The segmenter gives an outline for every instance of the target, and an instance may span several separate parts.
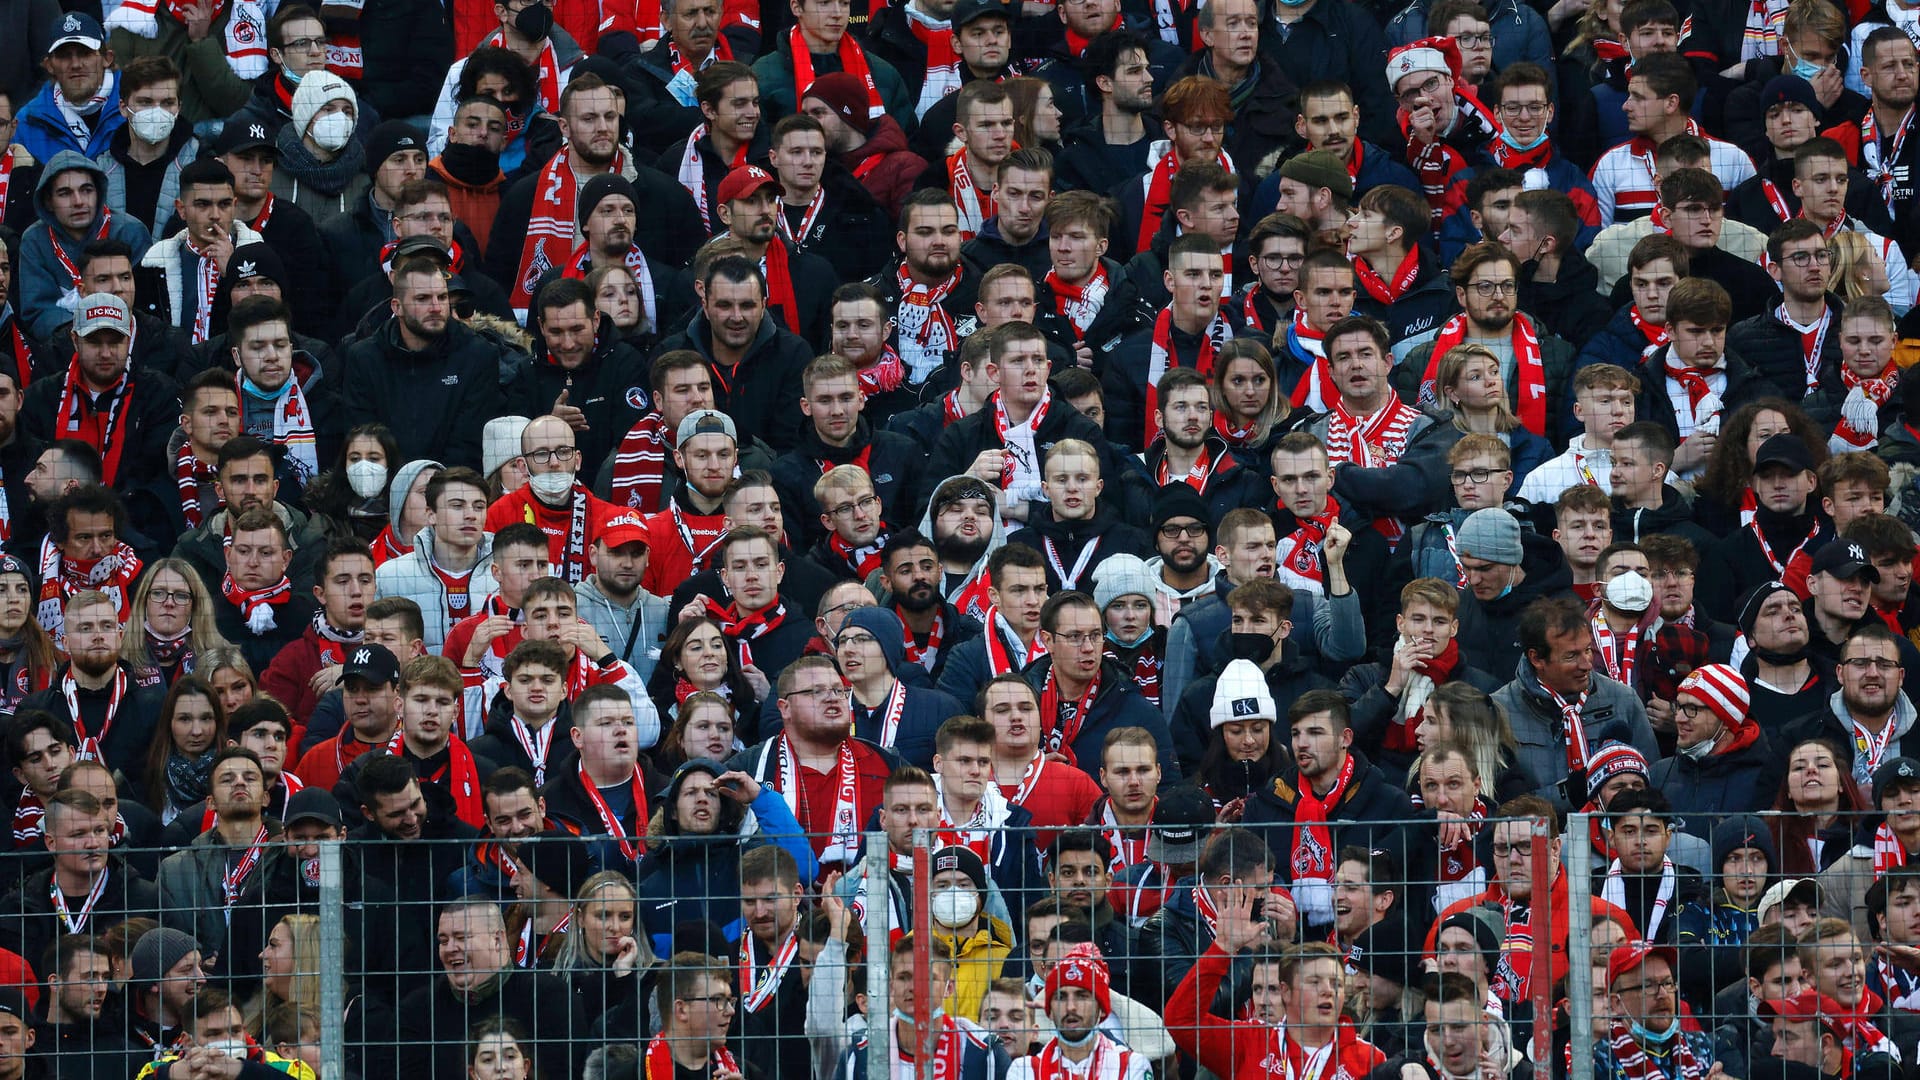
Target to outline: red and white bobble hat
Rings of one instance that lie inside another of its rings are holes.
[[[1054,964],[1045,981],[1044,992],[1046,1005],[1049,1009],[1054,995],[1061,986],[1074,986],[1085,990],[1092,994],[1103,1015],[1111,1014],[1110,973],[1103,955],[1095,944],[1081,943],[1072,947]]]
[[[1440,74],[1451,79],[1456,78],[1460,65],[1458,48],[1452,38],[1436,36],[1420,39],[1390,51],[1386,72],[1389,87],[1397,89],[1401,80],[1409,76],[1428,72]]]
[[[1712,710],[1724,726],[1730,729],[1736,729],[1745,724],[1751,700],[1748,684],[1744,677],[1733,667],[1723,664],[1708,664],[1695,669],[1684,678],[1678,688],[1678,693],[1689,695]]]

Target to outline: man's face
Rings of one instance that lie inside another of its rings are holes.
[[[1421,600],[1415,600],[1407,605],[1403,612],[1396,619],[1396,627],[1403,638],[1420,645],[1436,654],[1444,650],[1447,644],[1453,640],[1457,625],[1454,614]]]
[[[801,111],[821,124],[825,132],[828,149],[835,154],[842,154],[854,148],[864,141],[864,136],[858,133],[837,114],[832,107],[816,97],[808,97],[803,100]]]
[[[1461,77],[1469,83],[1476,85],[1486,78],[1492,67],[1492,34],[1489,22],[1467,15],[1459,15],[1450,20],[1442,33],[1453,38],[1460,50],[1462,61]]]
[[[450,987],[457,991],[467,990],[491,977],[506,966],[508,958],[504,928],[498,915],[476,907],[460,907],[448,910],[439,917],[436,936],[437,954]]]
[[[1521,192],[1522,188],[1515,187],[1486,192],[1478,209],[1471,211],[1483,237],[1498,237],[1504,232],[1509,222],[1514,200]],[[1493,264],[1500,267],[1505,264]]]
[[[1717,246],[1725,219],[1724,207],[1719,203],[1688,199],[1667,209],[1671,232],[1674,238],[1691,251],[1702,252]]]
[[[237,585],[250,590],[271,587],[283,578],[291,558],[291,552],[277,531],[269,528],[235,532],[227,549],[227,568]]]
[[[1871,639],[1854,639],[1843,647],[1839,670],[1843,705],[1856,714],[1877,716],[1892,708],[1902,685],[1903,675],[1897,647],[1891,641]]]
[[[1321,712],[1300,717],[1292,722],[1291,745],[1302,776],[1316,779],[1327,776],[1345,762],[1346,750],[1352,740],[1350,730],[1336,722],[1331,713]],[[1243,632],[1237,626],[1234,632]]]
[[[1357,137],[1359,118],[1353,100],[1344,93],[1301,98],[1300,111],[1295,123],[1295,133],[1308,143],[1310,149],[1330,151],[1344,159],[1349,155]]]
[[[1104,626],[1098,611],[1086,604],[1057,609],[1054,630],[1043,634],[1050,653],[1054,657],[1055,671],[1080,682],[1091,681],[1098,673],[1103,658]]]
[[[214,809],[220,814],[236,817],[252,817],[266,804],[265,778],[261,769],[257,764],[244,758],[235,757],[222,760],[209,779],[209,799]]]
[[[956,134],[973,157],[988,165],[999,165],[1012,150],[1014,118],[1011,100],[995,103],[975,102],[966,120],[955,124]]]
[[[776,219],[779,212],[779,197],[775,187],[769,184],[764,185],[740,198],[721,204],[721,216],[733,236],[755,245],[769,243],[776,230]]]
[[[999,185],[994,190],[994,200],[1002,235],[1012,243],[1026,243],[1038,234],[1050,197],[1050,175],[1043,171],[1009,168],[1003,172]]]
[[[524,721],[545,719],[555,714],[562,699],[561,673],[543,664],[528,663],[519,667],[508,677],[504,691],[516,714]]]
[[[809,192],[818,187],[827,159],[825,134],[806,130],[793,130],[770,150],[770,160],[783,186],[790,191]]]
[[[865,398],[854,375],[819,378],[806,390],[801,402],[802,413],[812,419],[815,431],[827,442],[837,445],[843,443],[853,435],[864,407]],[[861,307],[872,307],[871,302],[863,302]]]
[[[717,102],[700,106],[711,129],[726,135],[739,143],[750,142],[758,127],[760,119],[760,107],[757,83],[750,79],[740,79],[726,86]],[[845,11],[845,2],[841,0],[841,9]]]
[[[1202,446],[1211,428],[1214,413],[1208,389],[1203,386],[1190,386],[1178,390],[1162,402],[1158,410],[1159,420],[1169,445],[1185,450],[1196,450]]]
[[[1802,200],[1804,216],[1817,222],[1829,222],[1845,215],[1845,201],[1848,188],[1848,164],[1845,158],[1814,156],[1796,162],[1792,190]],[[1824,251],[1826,244],[1824,238],[1815,237],[1795,242],[1788,250]],[[1831,263],[1818,266],[1823,283]]]
[[[117,329],[95,329],[86,336],[72,335],[76,358],[83,378],[95,387],[106,388],[117,383],[127,368],[131,341],[129,337]]]
[[[1145,51],[1134,49],[1122,52],[1116,63],[1114,74],[1110,78],[1112,100],[1117,108],[1129,114],[1137,115],[1150,111],[1153,105],[1152,72]],[[1066,5],[1062,10],[1062,19],[1070,25],[1077,20],[1071,12],[1072,5]],[[1094,0],[1087,8],[1108,8],[1107,0]],[[1109,23],[1117,12],[1117,5],[1112,5],[1112,10],[1104,10],[1103,14]]]
[[[160,999],[170,1013],[177,1015],[183,1014],[207,981],[202,964],[202,954],[197,950],[190,952],[163,973],[158,986]]]
[[[976,313],[980,320],[981,329],[992,329],[1010,322],[1033,322],[1036,304],[1032,279],[1023,275],[1010,275],[992,283],[980,293],[976,301]]]
[[[471,484],[450,483],[441,489],[438,500],[431,505],[431,522],[436,538],[443,538],[466,549],[470,549],[478,544],[483,534],[483,525],[487,504],[486,491]]]
[[[956,208],[950,205],[918,208],[911,213],[905,228],[896,234],[896,243],[900,248],[909,269],[931,280],[944,280],[953,270],[957,263],[961,239]]]
[[[1155,537],[1156,549],[1168,567],[1178,573],[1191,573],[1205,563],[1208,527],[1206,522],[1190,516],[1177,516],[1168,519],[1157,529]]]
[[[148,85],[124,95],[121,104],[121,114],[130,119],[137,113],[152,108],[162,109],[177,116],[180,108],[178,79],[165,79]]]
[[[1504,90],[1499,105],[1500,118],[1506,130],[1519,143],[1530,144],[1548,130],[1554,118],[1555,111],[1546,87],[1537,85],[1513,85]]]
[[[1546,244],[1551,237],[1536,225],[1529,211],[1515,204],[1508,209],[1505,227],[1497,234],[1497,238],[1511,250],[1523,263],[1544,257]]]
[[[1103,756],[1100,774],[1101,787],[1118,809],[1130,815],[1144,814],[1152,804],[1162,775],[1157,755],[1151,747],[1125,744],[1108,747]]]
[[[587,241],[594,250],[611,254],[626,253],[631,247],[637,223],[637,211],[632,200],[623,194],[615,193],[606,196],[597,203],[587,219],[585,233]],[[548,318],[570,312],[572,308],[541,311],[543,327]],[[547,338],[551,347],[553,339]],[[577,304],[573,308],[584,306]]]
[[[1705,369],[1717,365],[1725,350],[1726,328],[1724,324],[1703,325],[1688,319],[1681,319],[1670,328],[1672,339],[1672,356],[1697,368]]]
[[[1047,457],[1043,478],[1043,486],[1056,519],[1071,520],[1086,520],[1094,515],[1097,499],[1103,489],[1097,460],[1085,454],[1054,453]]]
[[[694,411],[713,408],[714,400],[710,373],[704,364],[676,368],[665,376],[665,384],[656,395],[667,430],[676,430],[680,420]]]
[[[760,539],[730,545],[726,550],[725,560],[721,568],[721,578],[743,611],[757,611],[773,603],[785,569],[770,540]]]
[[[1183,229],[1210,238],[1224,250],[1232,244],[1238,232],[1240,220],[1235,187],[1229,186],[1223,188],[1202,190],[1194,208],[1176,210],[1176,216]],[[1224,263],[1216,259],[1217,268],[1224,272]]]
[[[95,603],[76,608],[70,604],[65,615],[68,652],[75,667],[85,674],[99,675],[113,669],[122,639],[122,631],[114,605]]]
[[[1368,866],[1363,862],[1348,861],[1340,864],[1337,868],[1332,890],[1336,930],[1344,940],[1351,940],[1373,923],[1384,913],[1384,907],[1389,901],[1389,896],[1376,897],[1369,883]]]
[[[578,625],[577,609],[573,601],[559,593],[546,593],[525,603],[524,616],[526,638],[534,640],[561,641],[566,633]]]
[[[943,505],[934,520],[936,542],[956,541],[964,547],[984,543],[991,534],[993,507],[986,499],[956,499]]]
[[[572,741],[583,762],[591,763],[597,767],[624,772],[633,769],[638,751],[637,724],[631,707],[617,702],[603,702],[575,715],[571,732]]]
[[[1563,631],[1547,633],[1547,653],[1544,657],[1530,649],[1527,655],[1542,685],[1563,695],[1581,693],[1588,688],[1591,680],[1593,644],[1591,634],[1582,626]]]
[[[1494,861],[1493,876],[1507,894],[1516,901],[1524,902],[1530,898],[1532,877],[1532,846],[1536,841],[1530,834],[1530,825],[1523,821],[1502,821],[1495,825],[1492,849]],[[1556,874],[1560,844],[1556,839],[1549,843],[1549,876]]]
[[[57,815],[49,815],[45,820],[47,846],[56,866],[67,873],[92,875],[106,868],[113,818],[106,813],[88,814],[63,808]]]
[[[1304,1025],[1331,1026],[1339,1022],[1343,999],[1344,970],[1340,961],[1332,958],[1315,958],[1298,964],[1289,983],[1283,984],[1282,997],[1288,1019]]]
[[[451,305],[446,277],[437,272],[427,273],[414,272],[403,275],[399,294],[391,302],[394,312],[404,329],[422,339],[434,340],[446,331]]]
[[[987,364],[1005,403],[1029,408],[1037,405],[1045,393],[1049,364],[1044,340],[1037,336],[1007,339],[996,349],[1001,355]]]
[[[100,1016],[108,993],[112,988],[112,965],[104,953],[81,951],[74,955],[67,970],[58,977],[58,997],[62,1011],[71,1018],[85,1022],[95,1020]]]
[[[1894,335],[1890,327],[1872,317],[1842,317],[1839,334],[1843,365],[1855,376],[1862,379],[1877,378],[1884,374],[1892,362]]]
[[[1609,835],[1624,870],[1638,874],[1650,873],[1658,869],[1671,840],[1671,827],[1666,821],[1654,815],[1642,813],[1630,813],[1613,820]]]
[[[560,119],[560,125],[571,151],[590,164],[602,166],[611,161],[618,148],[621,111],[619,95],[612,87],[574,93]]]
[[[1817,123],[1813,114],[1805,105],[1798,102],[1788,102],[1769,106],[1765,116],[1765,136],[1778,157],[1784,157],[1817,134]]]
[[[1054,991],[1048,1003],[1048,1014],[1063,1039],[1084,1040],[1104,1016],[1092,992],[1078,986],[1063,986]]]
[[[131,306],[135,294],[134,275],[132,263],[127,257],[118,255],[104,256],[89,258],[82,265],[82,291],[86,293],[103,292],[112,294]]]
[[[1005,18],[994,16],[978,17],[954,31],[955,46],[961,58],[976,74],[994,74],[1005,69],[1011,54],[1011,33],[1009,23]]]
[[[238,396],[232,389],[223,387],[208,387],[200,390],[189,400],[189,410],[182,414],[181,423],[190,441],[197,447],[213,450],[230,440],[237,430],[240,420]]]
[[[1629,79],[1627,96],[1621,105],[1630,131],[1636,134],[1645,134],[1654,130],[1662,124],[1675,106],[1675,97],[1659,97],[1644,78],[1634,77]]]
[[[1002,994],[989,990],[982,1001],[979,1024],[997,1036],[1004,1047],[1024,1049],[1030,1041],[1031,1033],[1027,1025],[1027,1010],[1024,998],[1019,995]],[[996,20],[980,20],[990,22]]]
[[[1756,498],[1760,504],[1777,513],[1797,514],[1804,508],[1804,504],[1817,485],[1816,477],[1809,471],[1795,468],[1784,463],[1770,463],[1753,472],[1753,486]]]
[[[186,225],[188,234],[196,244],[207,244],[228,237],[231,233],[234,217],[235,195],[232,184],[196,184],[183,190],[175,202],[175,210]]]
[[[856,483],[829,491],[823,511],[824,524],[843,540],[858,547],[874,544],[884,524],[881,514],[881,503],[869,480],[863,477],[855,477]]]
[[[1223,278],[1223,263],[1217,256],[1188,253],[1177,257],[1164,273],[1165,283],[1170,292],[1176,313],[1196,322],[1211,319],[1217,311]]]
[[[1850,1006],[1858,1002],[1866,986],[1866,960],[1862,948],[1849,932],[1837,936],[1819,939],[1813,947],[1815,958],[1812,976],[1815,988],[1844,1005]]]
[[[1818,1069],[1823,1067],[1826,1047],[1822,1025],[1817,1021],[1798,1021],[1774,1015],[1770,1021],[1773,1043],[1771,1053],[1773,1057]]]
[[[912,835],[915,828],[932,828],[938,826],[940,814],[935,790],[931,784],[903,784],[892,786],[887,792],[878,811],[879,824],[887,834],[890,846],[897,852],[905,853],[913,850]]]
[[[1773,268],[1776,279],[1788,299],[1817,303],[1822,299],[1829,284],[1832,257],[1823,237],[1816,236],[1790,242],[1782,246],[1781,258]]]
[[[1304,313],[1310,325],[1323,331],[1352,312],[1356,292],[1352,273],[1343,268],[1319,267],[1305,272],[1301,286],[1294,294],[1295,302]]]
[[[1343,397],[1358,402],[1375,403],[1383,394],[1390,392],[1386,381],[1392,363],[1371,333],[1353,332],[1326,342],[1326,352],[1332,375]]]
[[[104,512],[90,512],[75,509],[67,511],[67,538],[61,549],[65,559],[86,562],[103,558],[114,550],[118,542],[117,533],[112,515]]]
[[[1889,883],[1883,924],[1887,939],[1902,944],[1920,943],[1920,888],[1909,880]],[[1901,811],[1903,816],[1912,816],[1920,805],[1920,794],[1910,782],[1898,789],[1903,801]],[[1890,798],[1882,803],[1890,803]]]
[[[837,672],[830,669],[810,668],[798,675],[786,695],[778,699],[782,718],[789,725],[813,737],[837,740],[845,737],[849,729],[849,695],[846,685]]]
[[[100,90],[106,70],[114,66],[114,55],[111,49],[93,50],[78,42],[71,42],[61,45],[42,60],[42,67],[57,85],[61,95],[66,101],[84,103]]]
[[[1794,951],[1784,952],[1782,961],[1766,968],[1758,979],[1750,978],[1746,982],[1750,993],[1760,1001],[1779,1001],[1795,996],[1808,986],[1808,980],[1798,956]]]
[[[458,716],[456,695],[442,687],[423,684],[409,687],[401,695],[401,720],[403,729],[417,742],[428,747],[441,746],[449,736]]]
[[[1257,52],[1259,33],[1259,15],[1257,5],[1251,0],[1225,0],[1222,6],[1214,7],[1207,13],[1212,16],[1213,28],[1199,30],[1200,37],[1215,56],[1237,67],[1250,66]]]
[[[1617,1008],[1625,1015],[1636,1020],[1652,1031],[1664,1030],[1675,1016],[1677,1005],[1677,985],[1672,967],[1664,957],[1649,956],[1638,969],[1624,972],[1614,981],[1610,989]]]
[[[1299,270],[1305,258],[1305,244],[1298,238],[1290,236],[1273,236],[1263,241],[1258,251],[1254,252],[1251,260],[1263,290],[1276,296],[1292,298],[1299,286]]]
[[[1823,498],[1823,507],[1833,519],[1836,532],[1845,532],[1849,525],[1866,515],[1883,513],[1886,508],[1886,490],[1862,480],[1846,480],[1835,484],[1830,495]]]
[[[279,778],[285,762],[289,733],[285,725],[273,721],[253,724],[242,733],[237,741],[240,746],[253,752],[260,760],[266,775],[269,786]]]
[[[850,5],[848,0],[792,0],[792,9],[800,26],[807,36],[818,42],[835,46],[845,34],[850,16]]]
[[[1280,177],[1276,210],[1294,215],[1309,223],[1320,219],[1320,207],[1317,203],[1317,196],[1328,189],[1313,187],[1299,180],[1289,177]]]
[[[705,290],[704,312],[709,322],[716,343],[730,349],[740,350],[751,344],[759,331],[766,312],[764,289],[758,281],[752,279],[742,282],[734,282],[716,276]]]
[[[918,546],[901,549],[888,557],[883,573],[883,584],[899,606],[910,612],[922,612],[930,610],[941,601],[936,586],[940,573],[940,564],[931,546]]]
[[[504,110],[494,103],[483,101],[472,101],[460,107],[448,135],[448,144],[481,147],[489,153],[497,155],[505,148],[507,134],[507,119]]]
[[[427,815],[424,799],[417,781],[409,780],[404,790],[396,793],[376,796],[374,802],[366,807],[368,819],[388,838],[403,840],[418,840]],[[391,687],[378,688],[391,698]]]
[[[1468,761],[1457,753],[1436,757],[1429,754],[1420,771],[1420,789],[1423,801],[1427,807],[1440,809],[1462,816],[1470,815],[1480,793],[1479,781],[1474,778]]]
[[[941,780],[943,790],[948,797],[969,805],[981,798],[987,785],[993,778],[992,745],[988,743],[956,742],[945,751],[934,754],[934,772]]]
[[[1024,633],[1036,631],[1039,625],[1040,610],[1048,595],[1045,574],[1042,568],[1006,566],[988,589],[996,607],[1016,629]]]
[[[673,11],[667,21],[670,38],[683,54],[696,58],[704,58],[714,47],[717,40],[720,17],[720,0],[686,0],[673,5]]]
[[[1920,61],[1911,42],[1885,41],[1872,48],[1864,58],[1862,76],[1874,102],[1898,110],[1911,106],[1920,87]]]
[[[1181,122],[1163,121],[1162,127],[1171,143],[1176,160],[1180,162],[1217,160],[1224,137],[1226,117],[1193,117]]]
[[[1325,510],[1332,483],[1332,475],[1324,453],[1309,450],[1300,452],[1278,451],[1272,455],[1273,471],[1272,485],[1281,505],[1298,518],[1319,517]]]
[[[262,390],[273,393],[283,387],[293,372],[293,347],[287,323],[277,321],[268,321],[245,328],[233,348],[236,360],[249,379]]]
[[[1091,275],[1109,245],[1107,237],[1097,234],[1090,223],[1076,220],[1063,223],[1058,229],[1050,231],[1048,241],[1053,271],[1064,281],[1071,283],[1081,282]]]
[[[517,789],[506,793],[495,794],[489,793],[484,796],[486,823],[493,836],[505,840],[520,839],[538,834],[542,830],[545,816],[544,802],[532,790]]]
[[[1456,293],[1470,320],[1478,330],[1489,334],[1504,330],[1511,324],[1517,305],[1517,270],[1512,264],[1504,260],[1491,260],[1474,267],[1464,284],[1456,287]],[[1487,204],[1494,202],[1490,195]]]
[[[1671,259],[1662,258],[1650,261],[1642,267],[1630,271],[1630,287],[1635,307],[1644,321],[1656,326],[1663,326],[1666,321],[1665,308],[1667,295],[1680,278]]]
[[[1434,999],[1424,1005],[1428,1045],[1437,1050],[1438,1064],[1452,1075],[1465,1076],[1477,1072],[1485,1043],[1485,1027],[1487,1020],[1473,1002],[1464,1000],[1444,1001]]]
[[[73,760],[75,748],[54,738],[52,734],[44,729],[37,729],[26,734],[22,741],[21,754],[12,769],[15,779],[30,791],[43,797],[54,792],[60,774]]]

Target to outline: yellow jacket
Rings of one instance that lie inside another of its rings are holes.
[[[942,1005],[948,1015],[976,1021],[989,984],[1001,976],[1004,963],[1013,950],[1014,940],[1010,925],[990,915],[983,915],[980,926],[973,934],[956,941],[953,935],[935,932],[932,939],[947,949],[955,964],[955,991]]]

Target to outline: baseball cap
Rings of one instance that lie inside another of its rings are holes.
[[[1809,575],[1823,573],[1842,580],[1863,576],[1869,581],[1876,583],[1880,580],[1879,572],[1872,564],[1862,544],[1846,540],[1833,540],[1813,555]]]
[[[1920,761],[1910,757],[1898,757],[1884,763],[1872,774],[1872,787],[1877,806],[1896,787],[1920,785]]]
[[[282,825],[288,827],[303,821],[315,821],[334,827],[341,827],[342,821],[337,801],[326,788],[307,787],[289,796],[282,819]]]
[[[1814,467],[1807,446],[1799,437],[1786,433],[1771,436],[1763,442],[1755,453],[1753,469],[1756,473],[1765,466],[1771,464],[1784,464],[1801,471],[1812,471]]]
[[[701,409],[688,414],[681,421],[676,432],[676,445],[684,447],[690,439],[701,435],[720,434],[738,442],[737,430],[731,418],[721,412],[711,409]]]
[[[1850,1012],[1835,1000],[1810,987],[1790,997],[1776,1000],[1762,1000],[1756,1004],[1759,1015],[1775,1017],[1797,1022],[1817,1021],[1836,1035],[1843,1034],[1843,1026],[1838,1018]]]
[[[82,298],[77,309],[77,316],[74,323],[74,333],[84,338],[100,330],[112,330],[130,337],[133,331],[133,322],[126,304],[118,297],[109,293],[92,293]]]
[[[769,185],[773,186],[777,194],[783,190],[779,180],[772,174],[756,165],[745,165],[734,169],[721,181],[716,196],[718,202],[727,203],[744,198]]]
[[[637,542],[646,545],[649,539],[645,524],[640,515],[632,511],[628,511],[613,518],[604,525],[598,534],[600,540],[610,549]]]
[[[436,258],[444,262],[451,263],[451,255],[446,246],[434,236],[423,234],[418,234],[405,237],[396,242],[390,261],[397,264],[400,259],[423,255]]]
[[[1666,960],[1670,967],[1677,969],[1677,955],[1673,947],[1652,944],[1642,941],[1634,941],[1617,947],[1609,954],[1607,969],[1607,983],[1609,990],[1622,975],[1637,969],[1649,959],[1658,958]]]
[[[959,0],[952,11],[949,20],[951,29],[955,31],[983,17],[999,17],[1011,21],[1011,14],[1007,5],[1000,0]]]
[[[62,19],[57,28],[57,35],[46,49],[49,55],[67,43],[77,43],[97,52],[105,46],[106,34],[99,21],[82,12],[69,12]]]
[[[1763,895],[1757,909],[1757,918],[1764,924],[1767,916],[1773,908],[1792,900],[1818,908],[1823,901],[1821,889],[1817,881],[1811,878],[1781,880],[1775,883]]]
[[[1197,861],[1206,830],[1215,823],[1215,813],[1211,797],[1196,786],[1184,785],[1170,790],[1158,798],[1153,811],[1147,850],[1148,858],[1161,863],[1183,864]]]
[[[398,663],[392,652],[385,647],[375,643],[361,643],[354,646],[347,656],[342,673],[342,679],[356,679],[375,684],[393,684],[398,682],[400,675]]]
[[[244,121],[234,120],[226,123],[213,147],[214,157],[258,149],[265,149],[277,153],[277,148],[271,137],[271,133],[267,124],[257,121]]]

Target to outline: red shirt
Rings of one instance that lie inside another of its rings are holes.
[[[1023,807],[1032,815],[1035,842],[1040,851],[1047,851],[1061,828],[1076,826],[1086,821],[1103,794],[1103,790],[1084,772],[1070,765],[1053,761],[1046,762],[1023,798],[1015,800],[1021,784],[999,784],[1000,790],[1008,799]]]
[[[724,514],[702,515],[681,507],[677,518],[673,506],[647,517],[649,560],[642,581],[642,589],[657,596],[670,596],[679,586],[701,569],[696,564],[696,552],[713,557],[718,540],[724,531]],[[689,538],[694,546],[689,548]]]
[[[801,788],[795,813],[802,830],[808,834],[817,856],[823,854],[833,839],[838,780],[837,766],[824,773],[818,772],[802,764],[798,766]],[[883,802],[883,791],[890,769],[884,757],[870,745],[856,740],[852,742],[856,780],[855,828],[864,828],[873,812]],[[781,791],[781,752],[777,742],[771,749],[763,782]],[[789,806],[796,800],[788,798]]]
[[[339,780],[345,766],[361,756],[378,748],[374,745],[360,742],[349,729],[343,729],[339,735],[317,744],[301,757],[297,767],[292,770],[307,786],[330,791]]]
[[[567,540],[572,520],[571,496],[566,506],[556,510],[534,499],[530,485],[524,485],[518,490],[502,497],[489,507],[484,524],[489,535],[508,525],[518,522],[530,522],[539,526],[549,540],[549,561],[556,567],[563,566]],[[595,540],[607,521],[621,513],[620,509],[588,493],[587,497],[584,548],[588,569],[591,573],[591,554]]]

